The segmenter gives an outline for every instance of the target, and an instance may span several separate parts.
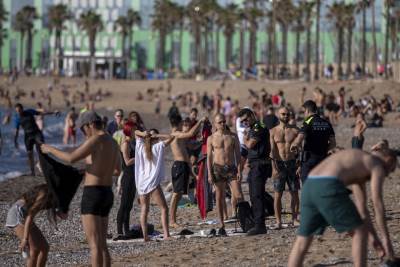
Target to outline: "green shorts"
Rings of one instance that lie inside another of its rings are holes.
[[[357,210],[355,205],[349,197],[351,191],[347,189],[343,183],[335,177],[308,177],[303,187],[301,197],[301,209],[300,226],[298,231],[298,235],[303,236],[322,235],[326,227],[330,225],[339,233],[351,231],[363,224],[363,222]]]

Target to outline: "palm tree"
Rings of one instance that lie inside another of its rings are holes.
[[[26,56],[25,64],[25,68],[32,68],[32,56],[33,34],[34,20],[38,18],[35,7],[31,6],[25,6],[20,10],[18,11],[15,18],[15,22],[14,26],[15,30],[20,32],[21,42],[20,46],[21,48],[21,63],[21,69],[23,65],[23,43],[25,35],[27,35]]]
[[[307,80],[310,80],[310,76],[311,72],[310,73],[311,55],[311,29],[313,22],[312,18],[314,14],[313,11],[316,4],[316,2],[312,1],[301,1],[301,6],[304,11],[305,17],[305,26],[307,30],[306,33],[306,68],[305,66]]]
[[[252,0],[251,2],[251,6],[249,6],[244,9],[245,15],[245,19],[248,21],[249,25],[249,58],[248,65],[252,67],[253,65],[254,67],[256,59],[257,51],[257,37],[258,19],[262,17],[263,16],[263,12],[259,9],[257,5],[259,1],[260,0]]]
[[[228,68],[233,59],[232,57],[233,45],[233,36],[235,32],[237,23],[239,22],[238,7],[237,5],[232,3],[228,5],[220,11],[217,23],[219,24],[222,29],[223,27],[223,33],[225,37],[225,67]]]
[[[50,32],[54,31],[55,33],[55,41],[54,45],[56,53],[56,58],[54,67],[58,72],[61,67],[62,62],[61,55],[61,42],[62,32],[65,28],[64,23],[68,20],[72,18],[72,16],[69,10],[68,11],[68,6],[63,4],[59,4],[51,6],[50,6],[48,11],[49,23],[49,28]]]
[[[20,43],[20,50],[19,48],[20,54],[19,70],[20,69],[22,69],[24,64],[23,54],[24,42],[26,31],[26,27],[24,14],[20,11],[16,13],[15,20],[13,24],[14,30],[20,33],[20,40],[19,45]]]
[[[181,5],[178,5],[176,10],[177,12],[176,14],[179,27],[179,66],[178,66],[181,71],[182,68],[182,53],[183,39],[183,35],[185,27],[186,15],[186,10],[185,6]]]
[[[2,72],[2,48],[4,44],[4,41],[7,37],[7,30],[3,28],[3,22],[7,21],[9,13],[6,10],[4,6],[4,4],[2,0],[0,0],[0,72]]]
[[[355,26],[356,22],[354,16],[357,9],[357,5],[355,4],[347,4],[345,7],[345,22],[347,30],[348,37],[347,44],[348,45],[347,50],[348,50],[347,67],[346,74],[348,78],[350,77],[352,70],[352,44],[353,30]]]
[[[388,69],[389,57],[389,47],[390,33],[391,9],[394,5],[394,0],[385,0],[385,14],[386,24],[385,43],[384,61],[385,71],[385,78],[388,79],[389,77]]]
[[[321,0],[316,0],[316,28],[315,47],[315,63],[314,78],[315,80],[319,80],[319,66],[320,54],[319,50],[320,44],[320,27],[321,7]]]
[[[372,58],[373,64],[373,72],[375,78],[377,75],[378,56],[377,47],[376,31],[375,20],[375,0],[371,0],[371,17],[372,29],[371,27],[372,32],[373,50],[373,54]]]
[[[96,50],[95,43],[96,37],[98,32],[100,32],[103,28],[103,21],[102,23],[101,15],[97,14],[96,12],[92,10],[85,11],[87,12],[82,13],[78,21],[78,25],[81,30],[85,31],[89,38],[89,47],[91,62],[91,76],[94,77],[95,75],[95,63],[94,59]]]
[[[300,42],[301,34],[305,31],[303,13],[304,11],[301,5],[299,5],[294,8],[294,13],[293,13],[295,20],[294,24],[292,28],[295,33],[296,33],[295,50],[295,55],[296,53],[295,60],[295,72],[294,76],[298,79],[300,72]]]
[[[246,20],[246,14],[244,10],[242,9],[240,9],[238,13],[239,15],[239,22],[240,26],[239,28],[240,32],[240,36],[239,55],[239,65],[242,70],[244,68],[244,64],[245,50],[244,51],[245,43],[245,38]]]
[[[366,64],[367,50],[366,30],[366,14],[367,10],[370,6],[372,1],[370,0],[359,0],[357,12],[361,12],[362,14],[362,22],[361,26],[362,30],[362,42],[361,46],[362,54],[361,66],[362,70],[361,75],[365,75]]]
[[[128,32],[128,37],[127,35],[128,41],[128,46],[127,57],[130,64],[132,60],[132,52],[133,36],[134,32],[133,31],[134,26],[140,26],[142,21],[141,17],[139,12],[132,9],[128,9],[126,16],[128,25],[129,25]]]
[[[282,33],[282,65],[285,69],[287,62],[287,54],[288,34],[289,28],[293,21],[295,17],[294,16],[294,7],[291,0],[280,0],[282,1],[278,1],[276,6],[277,10],[277,20],[280,25],[281,25]]]
[[[114,31],[116,31],[120,33],[122,42],[122,47],[123,67],[125,74],[127,70],[128,56],[128,52],[130,52],[130,48],[127,49],[127,42],[126,42],[129,35],[130,29],[131,29],[129,21],[127,16],[119,16],[115,22],[114,23]]]
[[[337,3],[339,2],[336,2],[329,6],[328,5],[328,9],[327,18],[332,21],[333,24],[337,31],[338,41],[337,39],[338,49],[337,53],[338,55],[338,73],[339,79],[341,79],[343,75],[342,62],[343,58],[344,42],[344,30],[346,26],[345,14],[345,10],[346,4],[343,2]]]

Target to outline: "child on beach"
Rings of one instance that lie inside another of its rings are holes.
[[[135,164],[135,178],[138,194],[140,198],[141,210],[141,215],[140,219],[144,240],[146,242],[150,240],[147,231],[147,219],[150,203],[150,197],[152,197],[155,202],[161,209],[161,219],[164,235],[164,239],[170,238],[168,222],[168,207],[162,190],[160,185],[162,180],[165,178],[164,153],[165,147],[172,143],[173,137],[169,135],[160,135],[157,129],[153,129],[145,132],[138,131],[140,130],[135,131],[136,137]]]
[[[34,218],[41,210],[49,210],[49,220],[55,223],[55,212],[56,200],[50,192],[47,184],[42,184],[32,188],[21,196],[9,209],[6,221],[6,227],[13,229],[15,234],[20,240],[19,249],[28,257],[27,262],[27,266],[45,266],[49,249],[49,245],[46,240],[41,231],[34,222]]]

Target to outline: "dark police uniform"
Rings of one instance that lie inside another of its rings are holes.
[[[271,176],[272,171],[271,164],[269,157],[270,151],[269,131],[261,122],[257,122],[249,129],[249,138],[257,141],[253,148],[248,148],[248,153],[247,157],[249,166],[250,167],[248,175],[249,193],[256,227],[263,228],[265,229],[265,210],[263,198],[265,191],[265,186],[267,178]]]
[[[20,125],[23,128],[24,132],[24,140],[27,152],[29,152],[33,151],[33,148],[35,144],[42,143],[44,142],[43,134],[42,133],[38,127],[35,120],[34,116],[41,114],[36,111],[37,110],[32,109],[28,109],[23,111],[21,115],[16,114],[18,115],[15,117],[15,128],[19,129]]]
[[[332,127],[330,123],[316,114],[314,114],[304,120],[302,128],[300,130],[305,136],[301,169],[301,178],[302,182],[305,182],[309,172],[327,156],[329,145],[329,141],[330,137],[335,135]]]

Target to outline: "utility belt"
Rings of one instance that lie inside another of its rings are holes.
[[[249,165],[256,164],[264,164],[271,165],[271,158],[267,157],[268,158],[256,159],[248,159],[248,161]]]
[[[310,151],[301,151],[299,155],[299,159],[301,163],[303,163],[307,161],[312,158],[317,159],[322,159],[326,157],[326,155],[320,155],[313,153]]]

